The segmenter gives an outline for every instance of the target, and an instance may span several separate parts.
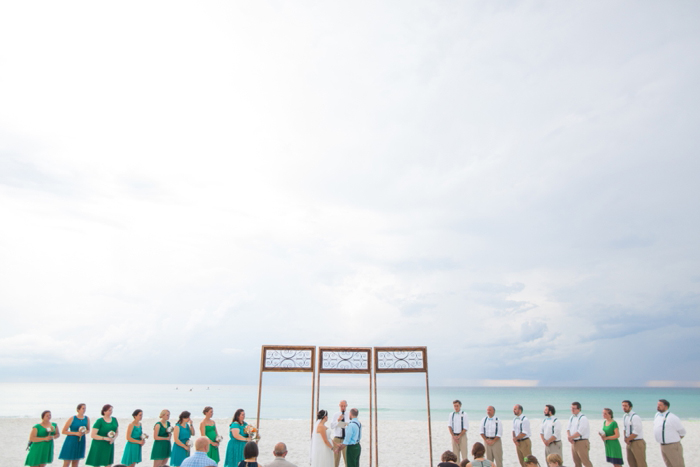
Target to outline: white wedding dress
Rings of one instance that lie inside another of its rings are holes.
[[[314,429],[311,441],[311,467],[334,467],[334,456],[333,452],[324,442],[322,436],[325,436],[330,441],[327,428],[323,435],[318,433],[317,429],[321,420],[317,420],[316,424],[314,425]]]

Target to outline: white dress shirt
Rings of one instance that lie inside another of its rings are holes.
[[[493,418],[485,417],[481,421],[479,433],[484,435],[485,437],[490,438],[498,437],[502,438],[504,430],[503,423],[496,417]]]
[[[666,411],[667,412],[657,413],[654,420],[654,433],[656,441],[662,444],[667,444],[679,442],[681,441],[681,437],[685,436],[686,432],[679,419],[676,415]]]
[[[572,415],[569,420],[568,428],[569,436],[579,433],[580,437],[574,438],[575,440],[584,439],[589,439],[590,435],[590,431],[589,424],[588,420],[586,416],[579,412],[579,415]]]
[[[624,437],[626,438],[632,434],[636,434],[635,440],[640,440],[644,439],[643,432],[643,425],[640,416],[633,411],[629,411],[631,412],[625,414],[623,418]]]
[[[547,416],[543,421],[540,432],[543,436],[545,440],[549,439],[553,436],[555,437],[555,441],[561,441],[561,422],[555,417]]]
[[[455,435],[459,435],[463,430],[468,430],[469,423],[467,414],[463,411],[458,412],[453,412],[449,415],[448,420],[448,425],[452,430]]]
[[[331,420],[330,427],[333,433],[333,437],[344,438],[343,429],[342,427],[338,427],[338,420],[341,416],[343,412],[337,411],[333,416]],[[346,410],[344,416],[344,422],[349,423],[350,421],[349,410]]]
[[[521,415],[513,419],[513,433],[516,438],[522,431],[525,435],[522,439],[526,439],[530,438],[531,434],[530,421],[526,416],[521,414]]]

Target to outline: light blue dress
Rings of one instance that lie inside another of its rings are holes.
[[[71,435],[67,436],[64,442],[58,458],[62,460],[77,460],[85,458],[86,444],[86,438],[90,434],[86,432],[83,436],[77,436]],[[83,419],[79,419],[77,416],[73,416],[69,431],[74,432],[78,432],[81,426],[87,428],[89,421],[88,417],[84,416]]]
[[[176,443],[173,443],[171,457],[170,461],[172,466],[180,466],[183,461],[189,456],[189,451],[184,449]],[[183,426],[178,423],[176,426],[179,427],[179,435],[178,439],[184,444],[191,438],[192,434],[189,427],[189,423]]]

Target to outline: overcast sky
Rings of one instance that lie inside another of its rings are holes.
[[[0,381],[256,383],[262,344],[377,346],[427,345],[433,385],[483,384],[484,380],[523,380],[542,385],[595,385],[696,384],[700,373],[700,143],[700,35],[698,2],[439,2],[2,2],[0,15]]]

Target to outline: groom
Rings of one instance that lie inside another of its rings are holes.
[[[347,455],[346,459],[347,467],[359,467],[359,463],[361,451],[360,441],[361,439],[361,424],[357,418],[359,414],[357,407],[350,410],[350,421],[345,430],[345,437],[342,443],[335,448],[336,453],[347,446]]]

